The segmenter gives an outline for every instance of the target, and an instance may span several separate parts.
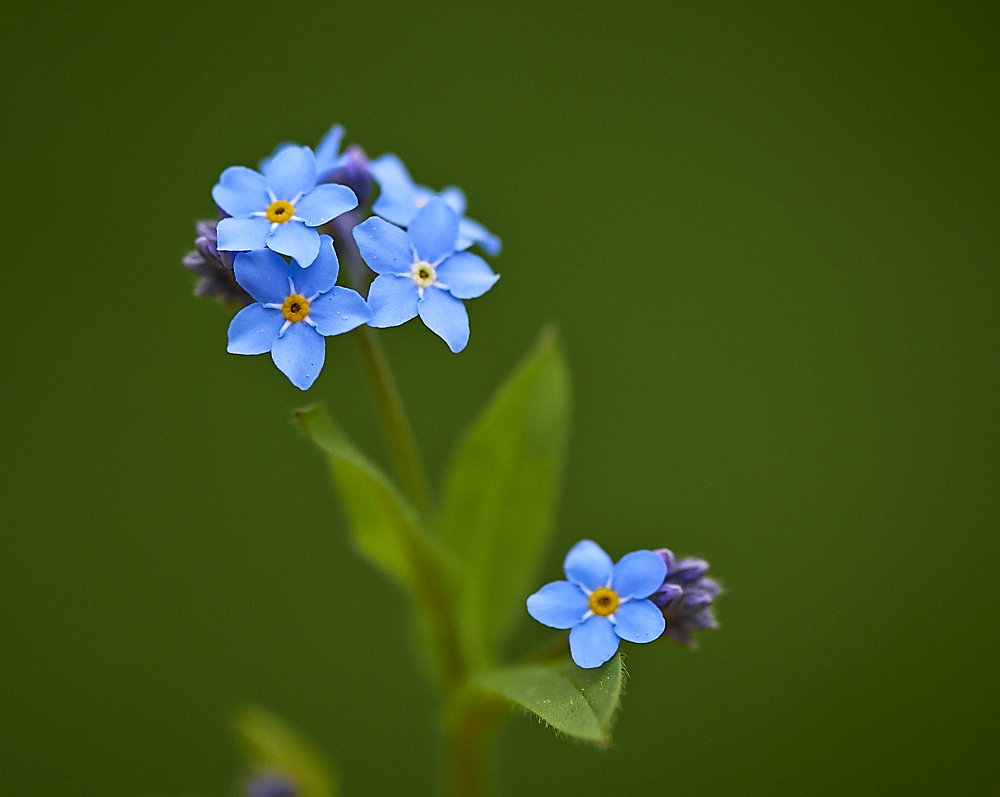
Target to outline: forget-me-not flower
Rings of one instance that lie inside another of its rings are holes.
[[[253,355],[270,352],[274,363],[296,387],[305,390],[313,384],[323,366],[325,358],[325,336],[341,334],[368,322],[372,314],[360,294],[347,288],[335,287],[339,266],[330,236],[322,235],[319,254],[310,268],[302,270],[294,260],[289,264],[269,248],[238,254],[234,264],[236,280],[257,301],[239,312],[229,325],[229,353]]]
[[[219,208],[231,217],[222,219],[218,225],[218,249],[229,251],[250,251],[266,248],[291,257],[303,268],[311,265],[319,252],[319,234],[314,228],[356,207],[358,199],[350,188],[336,184],[317,185],[317,161],[310,148],[291,145],[280,150],[266,163],[263,174],[245,167],[230,167],[223,172],[211,195]]]
[[[721,591],[720,585],[713,579],[706,576],[710,564],[703,559],[691,557],[677,560],[671,550],[663,548],[656,551],[666,565],[667,573],[662,584],[651,597],[652,602],[660,608],[666,622],[665,634],[684,646],[693,647],[690,633],[715,628],[717,624],[712,609],[713,601]]]
[[[340,153],[340,146],[345,132],[342,126],[334,125],[328,132],[314,151],[317,171],[317,183],[338,182],[329,178],[346,164],[348,159],[348,152]],[[258,168],[263,173],[267,168],[268,164],[285,148],[298,146],[290,142],[286,142],[276,146],[271,155],[261,161]]]
[[[371,163],[372,175],[380,187],[380,194],[372,208],[373,212],[390,222],[406,228],[410,225],[416,213],[436,195],[432,190],[413,181],[401,159],[390,153],[381,156]],[[456,251],[463,251],[477,242],[491,257],[497,255],[501,248],[501,241],[481,224],[465,217],[466,199],[461,189],[453,186],[443,189],[438,195],[460,216],[459,235],[456,244]]]
[[[467,252],[456,252],[459,233],[459,215],[440,198],[433,198],[413,216],[407,232],[376,216],[354,227],[353,234],[363,259],[377,275],[369,291],[368,302],[372,312],[371,327],[397,326],[419,315],[427,327],[440,336],[454,353],[466,347],[469,336],[468,316],[462,300],[476,298],[486,292],[499,278],[482,258]]]
[[[563,568],[568,580],[549,583],[527,599],[527,610],[534,619],[553,628],[570,629],[569,641],[572,658],[577,665],[584,668],[598,667],[610,659],[618,650],[619,640],[644,643],[657,639],[664,632],[665,622],[659,609],[648,599],[662,584],[667,571],[663,559],[652,551],[644,550],[628,553],[615,565],[601,547],[587,539],[572,547],[565,560]]]

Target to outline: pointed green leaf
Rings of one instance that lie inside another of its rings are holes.
[[[502,695],[515,704],[533,713],[555,729],[569,736],[600,744],[607,744],[610,740],[610,728],[621,699],[624,673],[621,654],[617,654],[602,667],[590,669],[579,668],[567,657],[554,664],[533,664],[513,666],[480,673],[475,679],[478,684]]]
[[[425,556],[434,546],[417,519],[417,514],[391,481],[350,442],[321,405],[315,406],[296,412],[296,420],[326,456],[347,513],[358,549],[370,562],[403,585],[415,590],[421,576],[415,569],[414,549],[421,549]],[[429,554],[440,558],[441,551]]]
[[[430,537],[420,523],[416,512],[391,481],[349,441],[320,404],[296,413],[296,419],[308,435],[326,456],[332,477],[343,501],[357,550],[374,565],[412,592],[424,612],[418,626],[430,645],[429,654],[436,665],[443,682],[455,681],[465,669],[460,655],[461,647],[450,619],[453,615],[454,566],[439,543]]]
[[[456,450],[445,484],[441,528],[442,541],[458,556],[463,578],[459,613],[470,659],[476,667],[489,667],[496,661],[499,645],[517,617],[522,616],[534,573],[549,534],[566,441],[570,398],[568,371],[555,334],[548,332],[502,387],[468,431]]]
[[[236,711],[233,716],[232,725],[249,764],[256,769],[278,771],[291,777],[301,789],[301,797],[338,797],[337,783],[332,768],[319,750],[304,736],[289,724],[274,714],[258,706],[247,705]]]

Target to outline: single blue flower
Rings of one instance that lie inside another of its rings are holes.
[[[678,560],[670,550],[664,548],[656,551],[666,566],[667,572],[662,584],[650,598],[654,604],[660,608],[666,623],[665,634],[683,646],[692,647],[691,633],[717,627],[712,608],[713,601],[721,591],[720,584],[705,575],[709,567],[708,561],[698,558],[687,558]]]
[[[385,219],[402,227],[409,227],[416,213],[436,195],[430,188],[416,184],[411,178],[405,166],[398,157],[390,153],[381,156],[371,163],[371,172],[380,189],[380,194],[372,208],[373,212]],[[501,241],[481,224],[465,217],[466,199],[461,189],[451,186],[442,190],[439,195],[460,217],[459,234],[456,244],[456,251],[464,251],[475,243],[479,244],[488,255],[496,256],[501,248]]]
[[[252,355],[270,352],[274,363],[296,387],[306,391],[313,383],[323,367],[325,356],[325,336],[343,334],[371,320],[371,310],[357,291],[335,286],[340,267],[329,235],[323,235],[315,262],[308,270],[302,270],[294,260],[289,264],[275,252],[265,249],[237,254],[234,265],[236,280],[257,302],[241,310],[233,319],[228,331],[230,353]]]
[[[308,147],[286,146],[268,161],[263,174],[245,167],[230,167],[223,172],[211,195],[219,208],[231,217],[222,219],[218,225],[218,249],[228,251],[251,251],[266,248],[291,257],[303,268],[311,266],[319,251],[319,234],[314,228],[356,207],[358,199],[350,188],[335,184],[317,185],[317,168],[315,156]]]
[[[569,580],[549,583],[527,599],[527,610],[532,617],[545,625],[560,629],[571,629],[569,639],[572,658],[577,665],[584,668],[598,667],[610,659],[617,651],[620,639],[641,643],[652,642],[664,632],[665,622],[660,610],[648,599],[662,584],[666,571],[663,559],[652,551],[642,550],[626,554],[616,565],[597,543],[585,539],[571,549],[564,562],[564,572]]]
[[[485,293],[499,279],[482,258],[467,252],[456,252],[459,226],[459,215],[440,198],[433,198],[413,216],[407,232],[379,217],[371,217],[354,228],[353,233],[363,259],[377,275],[369,290],[368,301],[373,316],[370,325],[376,327],[397,326],[419,315],[427,327],[441,337],[455,353],[465,348],[469,337],[468,316],[462,300],[475,298]]]

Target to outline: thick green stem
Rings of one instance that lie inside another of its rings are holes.
[[[510,709],[504,701],[473,686],[466,686],[455,690],[447,704],[443,720],[446,748],[445,797],[489,797],[494,794],[493,771],[493,752],[495,736]]]
[[[374,394],[377,408],[393,458],[407,494],[424,517],[431,517],[432,509],[428,484],[401,401],[376,332],[372,327],[362,326],[352,333],[358,345],[368,379]]]

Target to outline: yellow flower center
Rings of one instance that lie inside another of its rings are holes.
[[[595,614],[601,616],[608,616],[614,613],[618,607],[620,602],[616,592],[608,588],[600,588],[593,591],[589,598],[589,608]]]
[[[436,280],[436,272],[433,266],[426,262],[421,261],[413,265],[410,275],[414,282],[421,288],[432,286]]]
[[[294,214],[294,207],[290,202],[283,200],[276,200],[270,204],[266,210],[266,217],[272,223],[283,223],[291,220]]]
[[[297,294],[292,294],[286,298],[282,305],[282,313],[285,319],[291,322],[298,322],[303,320],[308,315],[309,307],[309,301],[304,297]]]

